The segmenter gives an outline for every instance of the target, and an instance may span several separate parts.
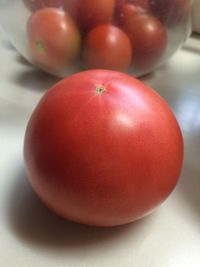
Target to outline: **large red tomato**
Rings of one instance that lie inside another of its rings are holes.
[[[165,28],[161,22],[156,18],[146,13],[138,13],[137,15],[124,17],[122,28],[126,31],[132,42],[133,50],[134,51],[133,56],[133,62],[137,69],[143,71],[147,70],[148,68],[153,66],[161,57],[164,53],[167,45],[167,33]]]
[[[104,24],[99,26],[98,26],[90,31],[86,36],[84,43],[83,50],[83,64],[88,68],[99,68],[117,70],[126,70],[129,66],[131,62],[132,54],[132,50],[131,43],[128,37],[125,32],[124,32],[119,28],[110,24]]]
[[[27,27],[28,37],[28,41],[32,58],[34,63],[46,71],[59,75],[66,71],[74,62],[77,58],[79,54],[80,50],[80,35],[78,30],[76,26],[70,16],[65,12],[57,8],[46,8],[35,12],[29,19]]]
[[[183,145],[181,132],[174,116],[166,102],[154,91],[140,81],[122,73],[104,70],[94,70],[76,74],[60,82],[47,92],[40,102],[32,115],[26,131],[24,149],[25,165],[31,185],[43,202],[51,209],[64,218],[91,225],[110,226],[128,223],[142,217],[150,212],[165,200],[173,189],[180,174],[183,156]]]
[[[78,3],[78,17],[79,23],[83,30],[87,31],[100,24],[106,23],[111,21],[114,11],[115,4],[115,0],[79,0]]]

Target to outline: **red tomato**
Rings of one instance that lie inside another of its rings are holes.
[[[117,27],[110,24],[105,24],[98,26],[90,31],[87,35],[84,42],[83,51],[83,64],[88,68],[97,68],[119,70],[126,70],[129,66],[131,62],[132,54],[132,50],[131,43],[127,35],[122,30]]]
[[[100,24],[106,23],[111,21],[114,11],[115,4],[115,0],[79,0],[78,3],[78,16],[80,25],[84,31],[87,31]]]
[[[124,17],[123,22],[124,20],[123,28],[127,33],[131,40],[134,52],[133,57],[133,62],[137,69],[144,71],[155,64],[160,57],[164,54],[166,48],[167,42],[167,33],[165,28],[161,22],[156,18],[148,14],[144,14],[140,13],[140,14],[133,16],[128,17]]]
[[[191,1],[189,0],[161,0],[157,1],[153,0],[149,0],[151,9],[153,14],[157,17],[164,23],[170,26],[176,24],[180,22],[184,19],[186,18],[187,19],[191,10]]]
[[[121,8],[120,13],[117,19],[117,20],[120,25],[124,25],[126,22],[127,18],[130,19],[131,17],[141,13],[144,13],[145,12],[144,9],[133,4],[128,3],[124,4]]]
[[[51,73],[59,74],[66,71],[74,62],[77,58],[79,54],[80,50],[80,35],[77,28],[72,20],[69,15],[65,12],[59,9],[55,8],[47,8],[39,10],[33,13],[28,22],[28,40],[30,48],[30,52],[34,63],[43,69]]]
[[[141,82],[123,73],[105,70],[93,70],[76,74],[60,82],[47,92],[38,105],[30,120],[26,131],[24,147],[24,154],[26,169],[31,185],[38,195],[48,207],[64,218],[91,225],[110,226],[128,223],[140,218],[149,213],[166,199],[176,184],[180,173],[183,156],[183,147],[182,136],[176,120],[168,105],[157,93]]]
[[[116,17],[122,17],[124,16],[124,12],[128,12],[129,15],[135,15],[131,12],[139,11],[144,12],[148,10],[149,8],[149,0],[116,0]]]

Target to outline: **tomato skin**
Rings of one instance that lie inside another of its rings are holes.
[[[183,157],[183,144],[181,132],[174,116],[166,102],[154,91],[140,81],[122,73],[104,70],[93,70],[76,74],[60,82],[47,92],[40,102],[32,115],[26,130],[24,146],[24,156],[26,168],[30,183],[37,194],[48,207],[64,218],[91,225],[106,226],[111,226],[129,223],[146,215],[158,206],[167,198],[177,182],[180,173]]]
[[[131,43],[128,37],[125,32],[124,32],[119,28],[113,25],[109,24],[104,24],[99,26],[98,26],[90,31],[86,36],[83,47],[83,64],[88,68],[96,68],[118,70],[126,70],[129,66],[131,62],[132,54],[132,50]]]
[[[86,32],[90,30],[96,26],[112,21],[113,13],[114,15],[115,0],[79,0],[78,3],[78,18],[80,27],[82,28],[84,32]]]
[[[151,15],[143,13],[137,14],[138,15],[124,17],[122,27],[127,33],[132,43],[134,53],[133,56],[133,63],[138,70],[144,71],[155,64],[161,57],[164,53],[167,46],[167,32],[164,26],[158,19]]]
[[[142,8],[135,5],[133,4],[127,3],[123,5],[122,5],[119,16],[118,16],[117,20],[120,25],[124,25],[126,22],[127,18],[129,19],[136,15],[141,14],[139,13],[143,13],[146,12]]]
[[[34,63],[41,68],[51,73],[55,74],[59,74],[66,71],[75,61],[79,55],[81,42],[79,31],[70,16],[65,12],[57,8],[46,8],[40,10],[33,13],[29,19],[27,26],[28,41],[32,58]]]

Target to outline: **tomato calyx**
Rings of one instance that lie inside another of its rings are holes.
[[[101,95],[102,94],[106,92],[107,90],[105,86],[103,85],[99,85],[97,86],[96,87],[96,93]]]
[[[43,54],[45,51],[45,46],[43,41],[41,40],[38,40],[38,42],[37,40],[35,44],[36,48],[37,52],[38,50],[38,53]]]

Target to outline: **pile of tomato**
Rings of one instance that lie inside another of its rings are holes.
[[[32,12],[27,23],[27,31],[29,48],[33,62],[42,69],[54,74],[61,75],[70,71],[73,66],[79,66],[79,69],[92,69],[96,68],[122,71],[126,71],[131,68],[140,72],[144,72],[158,63],[163,57],[166,51],[168,40],[167,29],[169,25],[174,25],[186,17],[189,11],[189,1],[179,0],[161,0],[157,1],[153,0],[24,0],[25,5]]]

